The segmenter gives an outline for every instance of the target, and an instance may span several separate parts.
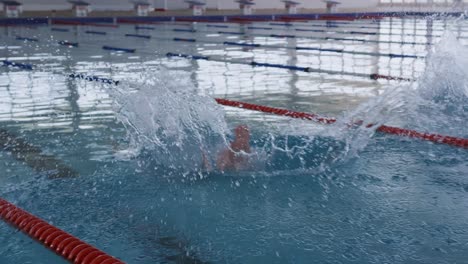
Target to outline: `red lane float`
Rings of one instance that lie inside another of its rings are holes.
[[[353,17],[349,16],[329,15],[320,15],[316,20],[320,20],[337,21],[352,21],[357,20]]]
[[[291,16],[283,15],[279,15],[281,16],[277,16],[275,20],[272,21],[276,21],[291,22],[307,22],[315,19],[306,18],[302,17]]]
[[[81,264],[102,264],[106,263],[123,264],[124,262],[107,254],[69,234],[51,225],[39,218],[17,207],[11,203],[1,198],[0,199],[0,218],[17,228],[32,238],[37,240],[56,253],[72,263]]]
[[[331,124],[336,122],[336,119],[323,117],[316,114],[302,112],[292,111],[286,109],[270,107],[266,106],[224,99],[216,98],[215,99],[217,103],[223,105],[268,113],[295,118],[309,120],[325,124]],[[419,139],[436,143],[449,145],[464,148],[468,148],[468,139],[448,136],[438,134],[424,133],[413,130],[383,125],[376,129],[376,131],[383,133]],[[369,128],[373,126],[373,124],[369,124],[365,126]],[[362,121],[355,124],[363,123]]]
[[[413,130],[387,126],[383,125],[379,127],[378,126],[377,131],[384,133],[413,138],[429,141],[436,143],[445,144],[464,148],[468,148],[468,139],[448,136],[440,135],[438,134],[424,133]]]
[[[272,21],[271,19],[267,18],[251,17],[235,16],[233,17],[227,17],[227,21],[230,22],[247,23],[255,22],[259,22]]]
[[[234,101],[225,99],[215,98],[216,102],[219,104],[234,107],[241,108],[273,114],[295,118],[311,120],[316,122],[328,124],[336,122],[336,119],[331,118],[327,118],[321,117],[315,114],[301,112],[291,111],[286,109],[270,107],[242,102]]]
[[[372,14],[364,14],[366,15],[362,15],[358,16],[358,20],[381,20],[385,18],[386,17],[388,17],[384,15]],[[397,16],[392,16],[390,17],[397,18],[401,18]]]

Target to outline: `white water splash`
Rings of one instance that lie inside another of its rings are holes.
[[[119,119],[128,129],[132,147],[126,153],[137,154],[143,149],[151,151],[160,162],[169,166],[186,167],[196,167],[201,159],[201,151],[207,146],[211,146],[214,139],[226,143],[225,136],[228,132],[223,110],[211,97],[198,95],[194,92],[195,88],[190,80],[179,73],[171,73],[161,70],[155,73],[144,73],[139,80],[126,80],[119,88],[119,93],[114,93],[116,111]]]
[[[347,113],[342,117],[338,118],[339,122],[325,130],[323,136],[331,136],[346,143],[346,147],[339,160],[345,160],[358,156],[360,151],[364,149],[372,139],[377,128],[382,124],[416,130],[421,132],[432,133],[461,137],[468,137],[468,127],[466,123],[468,119],[468,48],[461,45],[458,41],[450,32],[446,32],[439,43],[435,46],[428,56],[426,62],[426,69],[418,80],[410,84],[400,83],[386,89],[384,93],[371,99],[354,110]],[[363,125],[350,125],[363,120]],[[375,124],[367,128],[366,124]]]

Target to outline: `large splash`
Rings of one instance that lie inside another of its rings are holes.
[[[468,48],[463,46],[450,32],[446,32],[439,43],[430,51],[426,59],[426,68],[419,78],[411,84],[399,84],[390,86],[380,95],[362,104],[356,109],[343,115],[338,123],[326,130],[324,134],[345,142],[346,146],[339,160],[346,160],[357,156],[373,139],[377,128],[382,124],[405,128],[427,133],[435,133],[449,136],[468,137],[468,128],[466,124],[468,116]],[[372,126],[365,126],[372,123]]]
[[[309,133],[305,131],[302,136],[294,136],[276,137],[268,143],[271,147],[273,155],[280,158],[273,159],[273,167],[284,169],[300,168],[326,174],[333,174],[334,169],[355,159],[370,145],[383,144],[383,140],[391,139],[402,147],[406,149],[412,139],[390,135],[381,135],[375,131],[381,125],[387,125],[414,130],[421,132],[468,138],[468,92],[468,48],[462,45],[450,32],[446,32],[439,43],[433,47],[426,60],[426,67],[417,80],[411,83],[404,83],[390,84],[381,95],[372,98],[353,110],[345,113],[337,118],[338,122],[323,129]],[[429,142],[421,142],[425,153],[435,145]],[[415,148],[415,152],[421,151]]]
[[[223,110],[213,99],[207,96],[198,95],[194,92],[195,88],[190,80],[179,72],[173,73],[160,69],[156,74],[147,72],[142,74],[138,80],[128,80],[119,85],[119,90],[113,92],[118,119],[127,127],[130,145],[125,153],[140,154],[144,150],[156,159],[160,165],[177,168],[188,169],[196,169],[200,167],[203,153],[207,147],[226,142],[225,136],[228,132]]]

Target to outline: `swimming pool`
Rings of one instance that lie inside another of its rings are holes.
[[[0,56],[5,60],[33,65],[33,70],[2,66],[0,116],[3,131],[0,168],[4,173],[1,190],[3,197],[46,220],[128,263],[220,263],[463,263],[468,245],[467,218],[468,162],[466,149],[407,138],[375,133],[375,128],[353,127],[356,120],[468,138],[468,100],[465,49],[468,36],[466,21],[387,18],[383,20],[327,23],[316,21],[279,23],[257,22],[251,24],[175,23],[142,25],[122,24],[117,27],[105,27],[60,25],[2,28]],[[211,150],[223,145],[224,135],[238,124],[248,124],[261,162],[256,169],[239,172],[205,172],[199,169],[200,148]],[[64,263],[62,259],[7,225],[0,223],[0,263]],[[343,120],[331,126],[217,105],[211,98],[222,98],[325,115]],[[119,86],[69,77],[70,73],[119,80]],[[8,149],[14,137],[40,148],[42,156],[30,148]],[[371,78],[373,74],[416,80],[411,82]],[[132,52],[104,51],[103,46],[136,50]],[[445,27],[452,33],[443,37]]]

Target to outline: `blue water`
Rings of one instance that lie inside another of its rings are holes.
[[[347,43],[305,39],[298,41],[303,45],[430,55],[428,60],[375,58],[367,56],[320,53],[293,53],[282,50],[244,50],[240,47],[127,39],[122,35],[135,29],[131,25],[109,30],[109,38],[52,31],[48,27],[4,29],[2,57],[39,66],[32,72],[2,67],[0,112],[1,128],[23,139],[77,171],[80,177],[49,179],[50,172],[33,169],[7,151],[0,151],[0,170],[4,172],[0,189],[2,197],[112,255],[131,263],[465,263],[468,246],[468,156],[465,149],[375,133],[367,128],[348,128],[347,121],[357,119],[467,138],[467,100],[465,47],[454,37],[463,35],[464,22],[448,21],[458,27],[435,48],[408,45]],[[199,168],[200,146],[211,151],[221,148],[237,124],[247,124],[252,132],[252,142],[262,162],[256,169],[239,172],[205,172]],[[195,53],[244,60],[252,58],[270,63],[315,64],[323,68],[369,73],[377,69],[383,74],[421,78],[414,84],[370,80],[354,77],[322,75],[215,62],[170,59],[163,56],[168,52]],[[0,223],[0,263],[64,263],[62,259],[4,223]],[[345,121],[329,127],[304,121],[217,106],[211,97],[219,97],[336,116]],[[397,33],[416,33],[415,27],[428,27],[424,19],[381,21],[381,33],[393,25],[394,39],[429,41],[423,37],[403,37]],[[82,72],[122,81],[118,87],[64,78],[63,73]],[[109,43],[138,50],[135,54],[110,53],[99,49]],[[63,39],[84,43],[79,49],[65,49],[53,44]],[[288,40],[254,37],[259,43],[297,45]],[[45,43],[25,43],[15,40],[16,35],[36,37]],[[196,33],[196,38],[212,38],[218,42],[225,36]],[[152,35],[171,36],[172,24]],[[443,22],[433,21],[433,30],[441,35]],[[378,40],[384,36],[358,36]],[[277,33],[288,33],[286,28]]]

